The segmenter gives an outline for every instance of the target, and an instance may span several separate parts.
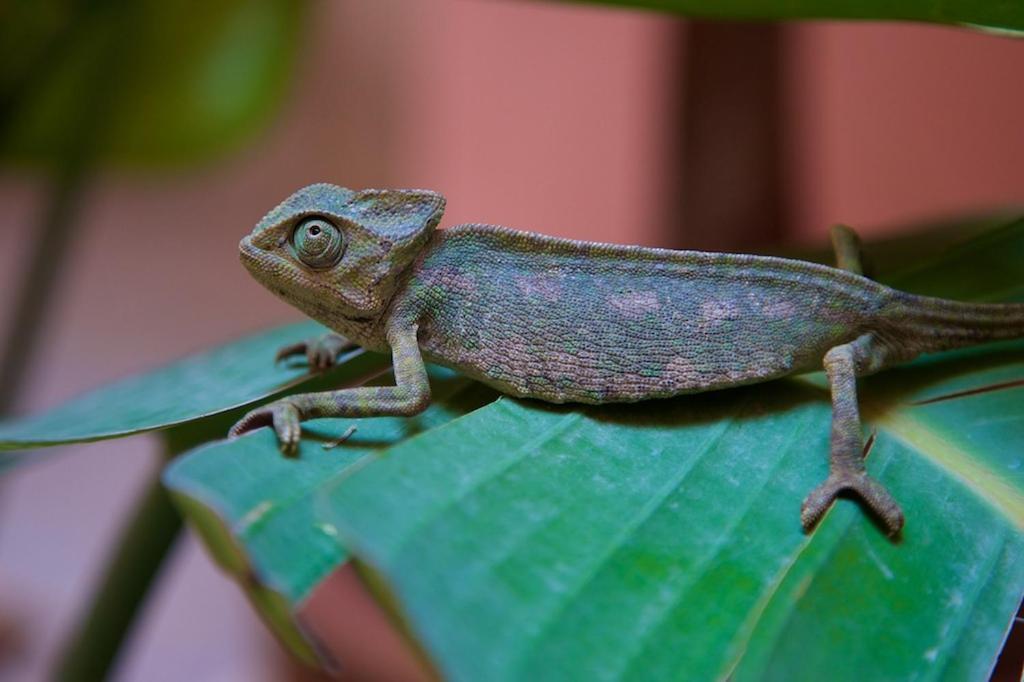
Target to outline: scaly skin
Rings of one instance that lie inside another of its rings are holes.
[[[737,386],[825,368],[832,391],[833,416],[829,478],[804,501],[801,519],[806,530],[814,526],[842,490],[855,491],[895,535],[903,526],[902,511],[883,486],[865,473],[855,379],[924,353],[1024,335],[1024,305],[970,304],[916,296],[891,289],[862,276],[859,241],[849,227],[833,229],[838,268],[780,258],[631,247],[558,239],[486,225],[466,225],[435,232],[445,204],[441,196],[428,191],[372,190],[357,192],[321,183],[300,190],[268,214],[240,244],[243,262],[260,283],[341,335],[282,348],[279,357],[305,353],[314,369],[325,369],[349,343],[392,353],[397,385],[291,396],[251,411],[231,429],[232,437],[266,424],[273,425],[285,454],[296,453],[302,419],[417,414],[431,401],[423,359],[456,369],[507,394],[557,402],[605,403],[637,401]]]

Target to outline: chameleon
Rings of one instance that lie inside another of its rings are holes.
[[[478,223],[438,229],[446,198],[430,190],[352,190],[331,184],[315,184],[297,191],[268,213],[240,243],[240,260],[259,283],[332,330],[332,334],[282,347],[277,359],[305,354],[313,370],[329,368],[341,351],[354,346],[391,354],[396,385],[291,395],[249,411],[228,432],[232,438],[262,426],[273,426],[284,455],[296,455],[303,420],[327,417],[412,416],[424,410],[432,399],[424,362],[444,365],[509,395],[558,403],[598,404],[650,400],[750,384],[825,369],[832,406],[828,476],[801,504],[801,524],[809,533],[843,490],[856,495],[893,536],[901,531],[905,519],[897,500],[866,470],[856,379],[925,354],[1024,335],[1024,304],[968,303],[915,295],[890,288],[863,275],[860,242],[854,231],[841,225],[831,231],[837,266],[769,256],[664,249],[570,240]]]

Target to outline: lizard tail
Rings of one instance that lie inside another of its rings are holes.
[[[891,308],[893,314],[890,318],[916,350],[925,353],[956,349],[993,341],[1024,338],[1024,304],[1010,303],[970,303],[908,294],[901,292],[896,305]]]

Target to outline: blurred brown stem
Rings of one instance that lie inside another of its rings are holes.
[[[0,416],[11,413],[15,401],[20,394],[40,340],[43,323],[52,301],[61,270],[65,268],[75,219],[85,185],[86,164],[79,158],[61,170],[53,182],[50,199],[44,213],[25,277],[21,281],[13,312],[7,327],[0,364]]]
[[[69,644],[58,659],[52,678],[64,682],[86,682],[106,679],[127,635],[170,549],[181,530],[181,519],[159,479],[163,466],[158,466],[116,543],[98,587],[93,593],[89,604]],[[167,458],[175,453],[168,447]]]
[[[784,189],[783,51],[784,29],[774,24],[692,21],[686,23],[682,107],[681,172],[680,192],[675,211],[681,226],[668,245],[679,248],[719,250],[744,250],[753,245],[777,242],[783,231],[786,208]]]

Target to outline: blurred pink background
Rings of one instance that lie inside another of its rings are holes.
[[[89,388],[264,327],[300,317],[258,286],[237,263],[236,244],[266,210],[296,188],[315,180],[355,187],[428,187],[445,193],[449,206],[444,225],[479,220],[568,237],[656,245],[687,240],[687,228],[673,212],[675,176],[685,23],[655,14],[536,2],[461,0],[356,0],[314,5],[295,84],[276,124],[245,150],[206,166],[173,174],[105,172],[89,196],[71,260],[21,407],[40,410]],[[909,25],[806,23],[783,29],[787,232],[794,240],[822,240],[829,223],[843,221],[872,236],[931,216],[1024,203],[1024,89],[1024,46],[1018,42],[954,29]],[[141,482],[155,464],[156,441],[142,437],[78,447],[5,478],[0,497],[0,610],[25,628],[26,648],[0,675],[37,680],[70,625]],[[259,624],[239,590],[215,569],[191,535],[178,546],[116,677],[125,680],[267,680],[282,675],[276,646]],[[9,169],[0,176],[0,314],[9,310],[41,200],[39,177]]]

